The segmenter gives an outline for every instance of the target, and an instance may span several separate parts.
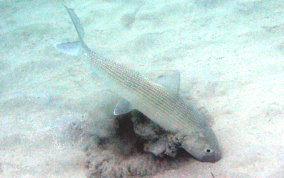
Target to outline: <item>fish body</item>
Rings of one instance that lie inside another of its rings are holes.
[[[204,123],[202,120],[198,120],[194,118],[194,114],[195,113],[190,113],[191,110],[172,93],[166,89],[162,86],[146,78],[136,71],[132,70],[125,66],[116,62],[102,57],[91,51],[86,51],[84,55],[90,60],[91,64],[96,66],[97,69],[107,82],[109,86],[114,86],[110,89],[129,101],[132,105],[132,107],[138,110],[165,129],[173,132],[177,132],[181,130],[185,132],[196,129],[200,129]],[[189,115],[193,118],[189,120],[188,116]]]
[[[182,136],[184,140],[182,147],[194,157],[200,161],[211,162],[218,161],[221,157],[221,155],[216,137],[212,130],[200,116],[198,112],[184,103],[178,94],[151,80],[145,77],[139,73],[121,64],[106,58],[89,49],[87,45],[83,42],[84,31],[79,19],[73,10],[67,7],[66,8],[72,20],[79,37],[79,42],[65,43],[56,46],[59,50],[66,53],[70,53],[70,51],[75,51],[77,57],[86,61],[92,66],[94,70],[98,72],[110,89],[131,103],[131,107],[126,107],[126,110],[137,109],[158,125],[167,130]]]

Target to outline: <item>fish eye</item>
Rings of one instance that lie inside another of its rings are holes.
[[[210,153],[214,151],[213,150],[209,148],[206,148],[205,151],[206,153]]]

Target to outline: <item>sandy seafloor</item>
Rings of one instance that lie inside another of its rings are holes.
[[[173,0],[169,1],[153,0],[149,1],[107,0],[79,1],[68,1],[69,6],[74,7],[85,29],[87,44],[93,49],[108,57],[139,71],[147,76],[147,72],[176,69],[181,72],[181,94],[186,97],[193,98],[209,110],[214,119],[212,126],[218,138],[223,151],[223,158],[217,163],[203,163],[193,160],[175,170],[171,170],[160,173],[155,177],[213,177],[256,177],[284,177],[284,113],[284,0],[199,0]],[[58,1],[30,0],[0,0],[0,158],[0,177],[86,177],[84,152],[67,139],[65,129],[70,122],[91,119],[84,117],[87,111],[96,110],[96,100],[90,101],[90,97],[99,96],[101,87],[85,64],[78,60],[60,53],[54,49],[54,44],[74,40],[76,35],[66,11]]]

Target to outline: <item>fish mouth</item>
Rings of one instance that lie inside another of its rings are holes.
[[[213,155],[208,155],[204,156],[200,159],[198,159],[202,162],[209,162],[214,163],[218,161],[222,158],[221,152],[218,152]]]

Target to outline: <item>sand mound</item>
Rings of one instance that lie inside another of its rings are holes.
[[[77,140],[80,145],[82,145],[87,157],[86,165],[88,172],[88,177],[129,177],[138,176],[140,177],[154,175],[165,170],[174,169],[188,160],[190,157],[184,150],[178,150],[177,154],[174,158],[169,156],[164,153],[159,156],[155,156],[151,153],[145,152],[145,146],[149,143],[150,137],[146,139],[135,133],[133,123],[130,117],[118,119],[116,134],[110,137],[99,137],[95,135],[91,135],[84,130],[85,126],[85,123],[80,123],[72,124],[73,139]],[[160,137],[165,137],[168,133],[164,132]],[[171,148],[174,150],[177,148]]]

